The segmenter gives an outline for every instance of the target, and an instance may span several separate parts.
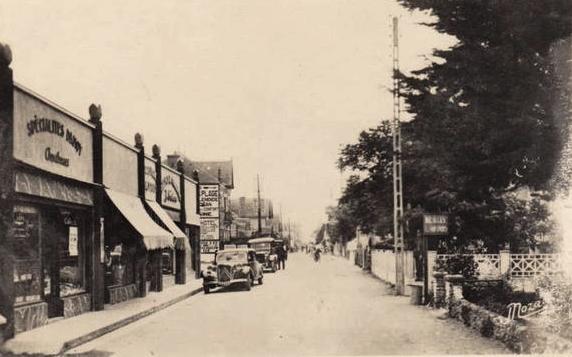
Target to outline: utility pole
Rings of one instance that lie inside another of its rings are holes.
[[[283,223],[282,208],[282,204],[280,204],[280,213],[279,224],[280,238],[283,239]]]
[[[262,236],[262,232],[261,213],[261,207],[260,188],[260,181],[258,173],[257,175],[257,192],[258,212],[258,237],[260,237]]]
[[[393,169],[394,203],[394,247],[396,267],[396,295],[403,295],[405,290],[404,267],[404,246],[403,223],[403,202],[401,148],[400,110],[400,81],[398,76],[399,70],[399,50],[398,27],[398,18],[393,16],[393,42],[392,46],[393,70],[393,123],[392,127],[393,147]]]

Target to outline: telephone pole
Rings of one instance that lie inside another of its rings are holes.
[[[257,175],[257,193],[258,213],[258,237],[260,237],[262,236],[262,232],[261,213],[261,207],[260,188],[260,181],[258,173]]]
[[[399,70],[399,50],[398,27],[398,18],[393,16],[393,43],[392,47],[393,69],[393,117],[392,133],[393,141],[393,169],[394,203],[394,247],[396,267],[396,295],[403,295],[405,287],[404,276],[404,247],[403,224],[403,205],[402,172],[401,152],[400,105],[400,81],[398,76]]]

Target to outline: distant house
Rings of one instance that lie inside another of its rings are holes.
[[[241,197],[237,199],[231,199],[231,208],[234,217],[233,236],[239,238],[249,237],[258,232],[258,198]],[[272,233],[278,233],[281,229],[279,218],[274,216],[272,200],[260,198],[261,226],[262,234],[268,235]]]

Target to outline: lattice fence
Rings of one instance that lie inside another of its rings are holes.
[[[552,274],[561,271],[562,267],[558,254],[510,254],[510,268],[511,276],[516,277],[527,277],[548,274]]]
[[[500,277],[501,273],[500,266],[500,254],[466,254],[462,256],[473,256],[474,261],[477,265],[477,272],[479,277],[484,278],[496,278]],[[438,254],[437,257],[437,263],[445,264],[454,255],[450,254]]]

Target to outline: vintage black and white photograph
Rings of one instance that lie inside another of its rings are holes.
[[[329,356],[572,354],[572,0],[0,0],[0,357]]]

